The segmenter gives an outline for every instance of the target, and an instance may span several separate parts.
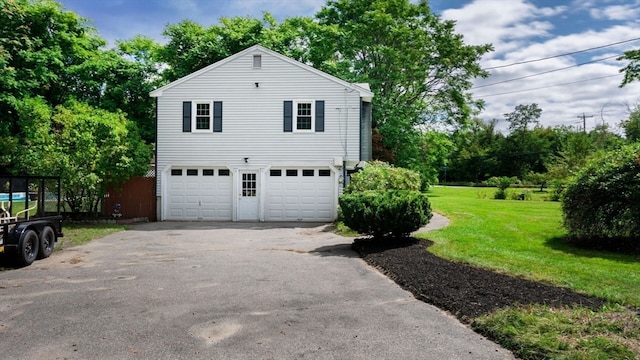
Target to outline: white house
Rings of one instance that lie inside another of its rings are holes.
[[[337,200],[349,170],[353,170],[360,162],[371,159],[371,99],[373,95],[367,84],[349,83],[261,46],[256,45],[173,82],[150,93],[157,101],[157,130],[156,153],[158,220],[275,221],[333,221],[337,215]]]

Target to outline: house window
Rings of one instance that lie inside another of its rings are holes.
[[[278,169],[271,169],[270,172],[270,176],[282,176],[282,170]]]
[[[187,176],[198,176],[198,169],[187,169]]]
[[[313,131],[313,101],[300,101],[296,103],[295,112],[296,110],[295,121],[295,131]]]
[[[246,173],[242,175],[242,197],[256,197],[257,193],[256,191],[257,185],[257,173]]]
[[[314,176],[314,172],[316,172],[312,169],[303,169],[302,172],[302,176],[305,177],[310,177]]]
[[[287,169],[286,172],[286,176],[298,176],[298,170],[294,169]]]
[[[218,175],[221,176],[230,176],[230,170],[228,169],[219,169],[218,171]]]
[[[253,67],[254,69],[258,69],[261,68],[261,62],[262,58],[261,55],[253,55]]]
[[[171,176],[182,176],[182,169],[172,169],[171,172]]]
[[[320,169],[318,175],[322,177],[326,177],[331,176],[331,170],[324,169]]]
[[[214,169],[203,169],[203,176],[214,176]]]
[[[195,102],[195,121],[194,123],[195,127],[194,131],[211,131],[211,113],[212,115],[211,108],[211,104],[208,102]]]

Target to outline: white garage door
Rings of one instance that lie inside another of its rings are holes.
[[[168,199],[167,220],[209,220],[228,221],[232,219],[232,177],[229,169],[209,168],[173,168],[168,178]]]
[[[335,176],[330,169],[306,168],[273,168],[267,174],[265,220],[270,221],[333,221],[336,206],[334,197],[335,191]]]

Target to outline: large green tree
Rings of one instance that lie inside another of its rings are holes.
[[[147,94],[157,76],[156,62],[143,57],[155,50],[153,45],[141,38],[122,43],[116,50],[104,50],[105,41],[78,15],[64,9],[53,0],[0,0],[0,151],[0,172],[61,175],[66,200],[74,211],[94,212],[106,186],[146,172],[151,159],[151,150],[142,140],[136,124],[143,124],[147,141],[153,139],[153,103]]]
[[[158,52],[158,60],[168,66],[161,74],[168,81],[173,81],[254,45],[259,44],[298,60],[305,61],[312,45],[307,30],[316,26],[310,18],[288,18],[279,24],[270,13],[264,13],[262,19],[246,17],[221,18],[218,24],[206,27],[189,20],[185,20],[177,24],[168,25],[163,32],[168,41]]]
[[[116,49],[95,51],[90,58],[69,70],[75,81],[73,88],[75,92],[74,98],[99,108],[114,112],[121,111],[125,113],[128,119],[136,123],[145,142],[150,143],[155,142],[155,106],[154,99],[149,96],[149,92],[163,84],[160,74],[160,65],[156,60],[158,51],[162,47],[151,39],[138,36],[130,40],[124,41],[117,41]]]
[[[453,181],[480,182],[485,180],[493,176],[502,176],[497,172],[498,166],[498,155],[501,145],[504,140],[504,135],[497,131],[496,126],[499,120],[495,119],[487,123],[479,119],[473,119],[468,127],[462,128],[453,132],[452,138],[455,145],[455,149],[450,155],[448,162],[448,180]]]
[[[99,213],[98,205],[106,190],[108,184],[116,184],[146,171],[151,160],[151,152],[147,145],[141,140],[134,123],[130,122],[121,112],[109,112],[72,100],[52,108],[41,98],[26,98],[18,102],[16,108],[20,118],[18,125],[20,131],[31,135],[23,143],[19,144],[20,160],[18,170],[25,173],[41,173],[61,176],[64,190],[64,199],[73,213]]]
[[[0,118],[0,135],[3,141],[0,142],[0,169],[10,169],[17,161],[17,148],[27,135],[19,131],[17,125],[19,118],[15,107],[24,97],[42,97],[46,102],[55,106],[64,102],[67,98],[78,90],[74,85],[78,83],[69,71],[90,58],[104,43],[91,28],[87,27],[79,16],[69,11],[64,11],[58,3],[50,0],[31,1],[27,0],[0,0]]]
[[[374,93],[374,126],[384,138],[384,144],[393,154],[396,164],[410,167],[419,160],[415,155],[420,154],[421,138],[417,126],[433,121],[455,124],[465,123],[481,103],[473,100],[468,90],[474,78],[487,75],[478,64],[480,57],[491,49],[491,45],[471,46],[465,44],[462,35],[456,34],[454,21],[444,21],[431,12],[426,0],[415,3],[404,0],[329,0],[316,16],[322,38],[331,39],[320,44],[324,49],[316,50],[310,58],[316,67],[350,81],[369,83]]]

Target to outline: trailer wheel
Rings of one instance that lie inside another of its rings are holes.
[[[19,261],[22,265],[27,266],[31,264],[37,258],[39,246],[39,240],[38,236],[35,231],[31,230],[27,230],[24,235],[20,244]]]
[[[56,241],[56,235],[53,229],[49,226],[45,226],[40,234],[40,241],[39,245],[38,258],[43,259],[48,257],[52,254],[54,249],[54,245]]]

